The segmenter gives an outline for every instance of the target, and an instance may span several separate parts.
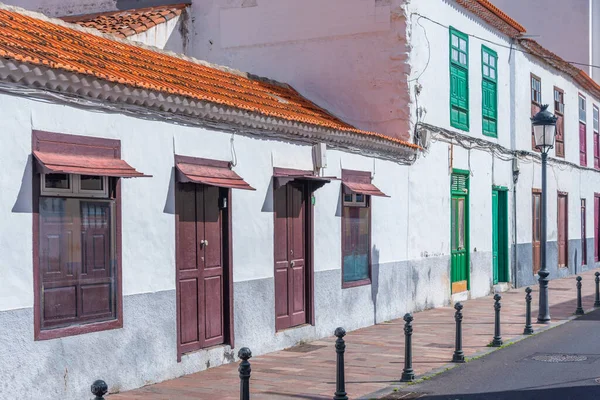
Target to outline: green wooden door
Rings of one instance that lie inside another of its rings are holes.
[[[508,217],[507,190],[503,188],[494,188],[492,192],[492,246],[493,268],[493,283],[496,284],[499,282],[508,282]]]
[[[468,206],[469,202],[468,185],[468,173],[453,173],[451,180],[451,286],[452,293],[462,292],[468,290],[469,286],[469,255],[468,251],[469,247],[469,213]]]
[[[499,246],[498,239],[498,228],[499,224],[498,217],[498,201],[499,193],[495,188],[492,192],[492,244],[493,278],[493,284],[498,284],[498,250]]]

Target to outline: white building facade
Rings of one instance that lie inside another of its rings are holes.
[[[551,153],[548,177],[548,264],[552,279],[596,267],[600,204],[600,175],[596,168],[599,92],[578,70],[556,59],[549,63],[541,46],[517,39],[525,30],[507,16],[476,1],[396,0],[308,1],[195,2],[172,25],[169,39],[160,36],[162,45],[234,69],[174,56],[116,39],[113,47],[138,54],[127,62],[142,69],[115,82],[88,72],[36,64],[6,53],[0,68],[3,130],[8,133],[0,150],[2,165],[0,245],[7,250],[0,257],[0,353],[0,393],[9,398],[57,397],[83,399],[93,379],[106,379],[112,391],[123,391],[234,361],[238,347],[247,346],[257,355],[330,335],[338,325],[351,330],[399,317],[408,312],[442,306],[460,299],[480,297],[511,286],[535,285],[538,264],[540,164],[531,142],[531,113],[542,103],[562,114],[562,154]],[[185,89],[170,68],[151,86],[145,78],[168,60],[190,82],[199,82],[193,93],[172,91]],[[34,15],[35,20],[80,32],[82,28]],[[177,39],[183,19],[188,19],[187,38]],[[245,73],[240,70],[290,83],[295,88]],[[24,11],[2,10],[18,18]]]

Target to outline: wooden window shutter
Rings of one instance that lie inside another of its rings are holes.
[[[581,122],[579,124],[579,128],[580,150],[580,165],[585,166],[587,165],[587,161],[586,140],[586,124],[585,124]]]
[[[450,118],[451,126],[462,130],[469,131],[469,126],[468,64],[468,36],[451,28],[450,32]]]

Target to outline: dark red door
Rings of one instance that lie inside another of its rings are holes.
[[[568,227],[567,222],[567,217],[568,213],[567,208],[567,195],[559,192],[558,197],[558,263],[559,267],[567,266],[568,252],[567,246],[568,244],[568,235],[567,231]]]
[[[276,331],[306,323],[307,296],[306,283],[306,197],[306,188],[304,184],[289,183],[275,190],[274,197],[275,219],[275,285]]]
[[[220,190],[216,187],[191,184],[179,184],[177,196],[178,231],[177,236],[177,279],[179,294],[179,336],[180,352],[184,353],[202,348],[224,343],[224,312],[223,241],[222,211],[219,206]]]

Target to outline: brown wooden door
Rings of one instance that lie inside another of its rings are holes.
[[[541,254],[541,249],[540,245],[541,237],[541,192],[534,192],[532,196],[532,260],[533,274],[535,274],[540,270]]]
[[[224,343],[224,326],[225,316],[224,297],[223,240],[222,211],[219,206],[220,198],[219,188],[215,187],[191,184],[179,184],[177,196],[177,212],[179,220],[177,238],[177,279],[179,295],[179,336],[180,352],[184,353],[202,348]]]
[[[567,266],[568,256],[568,234],[567,232],[568,228],[568,224],[567,217],[568,219],[567,202],[567,195],[563,193],[559,193],[558,196],[558,266],[561,267]]]
[[[306,314],[307,305],[306,274],[306,188],[304,184],[289,183],[275,190],[274,197],[275,221],[275,239],[274,243],[275,267],[275,295],[276,329],[279,330],[307,323]]]

